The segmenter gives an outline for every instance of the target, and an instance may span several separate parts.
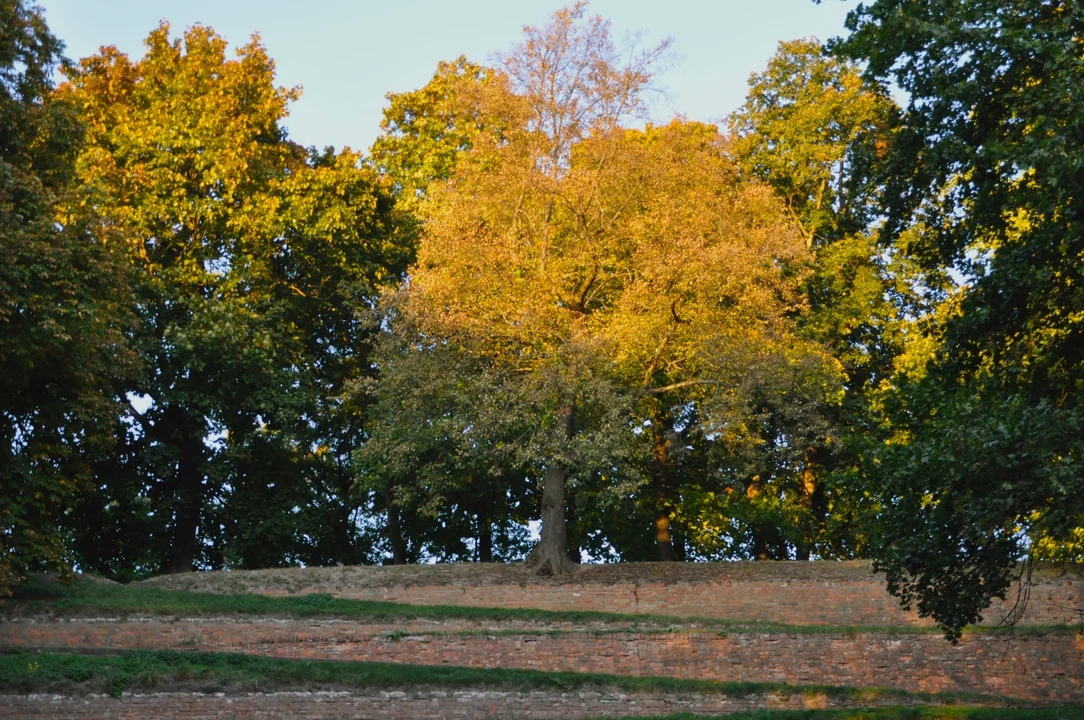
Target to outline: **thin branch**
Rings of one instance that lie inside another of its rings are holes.
[[[690,386],[707,385],[707,386],[724,387],[729,385],[720,381],[710,380],[688,380],[657,388],[649,389],[649,392],[656,395]]]

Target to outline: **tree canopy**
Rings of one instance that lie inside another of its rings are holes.
[[[305,556],[297,541],[331,522],[344,559],[354,558],[346,493],[351,485],[350,453],[360,422],[336,399],[346,379],[368,371],[363,358],[367,332],[353,309],[400,272],[411,252],[391,210],[390,189],[351,152],[307,152],[287,140],[279,124],[298,91],[275,87],[273,63],[256,38],[227,60],[225,40],[199,25],[172,41],[164,23],[147,38],[147,54],[136,63],[111,47],[73,67],[59,95],[80,109],[87,137],[77,163],[80,180],[91,191],[78,210],[115,229],[128,248],[139,324],[127,340],[140,356],[140,373],[122,392],[130,401],[116,428],[127,448],[103,475],[102,497],[81,513],[79,533],[98,555],[84,559],[91,566],[190,570],[198,563],[278,564]],[[141,523],[153,539],[139,558],[124,557],[99,535],[127,522]],[[324,483],[334,488],[335,504],[322,510]],[[265,517],[269,504],[280,511],[274,523]]]
[[[404,310],[431,343],[455,343],[491,365],[554,381],[533,385],[549,394],[537,403],[536,416],[553,420],[556,435],[538,458],[544,471],[541,560],[555,572],[562,571],[567,557],[562,541],[547,542],[552,525],[563,535],[564,481],[582,459],[571,452],[579,436],[598,431],[578,421],[577,385],[587,377],[604,377],[629,407],[626,417],[607,415],[635,446],[637,416],[654,429],[656,456],[665,440],[661,430],[678,407],[697,405],[701,435],[743,438],[741,391],[757,384],[740,378],[743,369],[820,374],[820,402],[831,402],[835,362],[795,336],[791,315],[802,303],[796,287],[805,253],[799,234],[767,186],[741,181],[715,128],[681,121],[641,131],[620,128],[620,119],[643,104],[637,95],[648,80],[646,61],[661,55],[661,46],[623,69],[612,67],[607,25],[578,8],[556,14],[548,29],[526,31],[526,42],[503,59],[513,95],[504,105],[519,109],[519,125],[510,125],[502,136],[463,155],[450,181],[429,187],[418,263],[412,270]],[[669,502],[663,468],[658,469],[657,525],[663,558],[669,553]],[[576,61],[596,69],[595,85],[583,85]],[[546,487],[557,487],[553,516],[546,517]],[[592,441],[595,450],[609,445]]]
[[[885,538],[876,563],[888,573],[891,590],[943,624],[953,636],[1007,590],[1017,560],[1049,558],[1051,547],[1078,546],[1084,511],[1081,501],[1080,392],[1084,378],[1080,316],[1083,248],[1080,147],[1084,126],[1076,111],[1082,90],[1081,16],[1071,3],[1030,1],[1015,3],[881,0],[855,10],[847,20],[851,36],[833,44],[836,51],[868,63],[867,76],[877,82],[893,81],[910,96],[885,174],[885,238],[900,237],[917,224],[927,229],[908,250],[924,266],[955,271],[964,285],[950,307],[936,317],[929,332],[933,347],[920,358],[918,368],[895,381],[885,405],[886,443],[872,453],[870,477],[885,494]]]
[[[1083,17],[1071,3],[1037,0],[874,0],[851,11],[844,38],[785,40],[763,70],[750,76],[748,99],[718,126],[660,114],[652,99],[673,58],[671,41],[615,40],[609,22],[577,2],[482,64],[462,56],[441,64],[423,88],[389,93],[380,134],[368,151],[298,146],[284,127],[299,90],[277,86],[274,61],[257,36],[232,51],[211,27],[153,28],[139,60],[109,47],[70,63],[38,10],[20,0],[0,1],[0,594],[30,570],[78,568],[120,579],[196,569],[438,561],[527,561],[538,572],[566,573],[578,561],[871,558],[903,603],[936,620],[953,640],[1036,562],[1084,560],[1081,392],[1084,388],[1082,170]]]
[[[0,522],[0,597],[28,570],[43,564],[53,570],[69,567],[70,551],[63,546],[57,520],[91,479],[89,459],[110,449],[112,428],[102,420],[113,412],[112,384],[124,377],[131,360],[123,335],[132,323],[119,240],[110,231],[60,209],[68,202],[78,202],[83,189],[72,186],[73,160],[83,137],[71,105],[52,95],[51,77],[64,46],[49,31],[39,11],[16,0],[0,1],[0,180]]]

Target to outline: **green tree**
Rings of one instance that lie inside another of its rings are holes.
[[[392,302],[382,323],[386,329],[374,355],[380,378],[363,389],[375,399],[369,427],[370,436],[359,454],[360,485],[384,499],[390,562],[415,561],[422,556],[487,562],[520,559],[526,554],[526,527],[538,504],[532,486],[539,465],[524,447],[539,422],[515,373],[496,367],[452,344],[432,341],[408,323]]]
[[[0,539],[0,597],[26,570],[43,564],[53,569],[65,569],[70,558],[63,550],[57,522],[89,478],[89,463],[96,454],[109,451],[111,426],[102,420],[114,414],[112,386],[130,363],[124,333],[132,319],[126,310],[125,266],[115,236],[107,229],[63,212],[58,207],[71,196],[72,163],[82,132],[69,105],[53,97],[51,79],[63,46],[49,31],[39,9],[18,0],[0,0]]]
[[[107,506],[150,515],[150,564],[176,573],[202,566],[283,564],[305,558],[356,560],[348,497],[350,452],[359,435],[358,409],[336,399],[346,379],[366,371],[365,329],[353,313],[405,267],[410,251],[392,211],[391,190],[352,153],[307,153],[287,140],[280,124],[298,91],[275,87],[273,62],[256,38],[227,61],[225,40],[199,25],[172,41],[164,24],[147,38],[147,55],[135,63],[111,47],[71,68],[63,95],[79,107],[88,131],[77,169],[90,194],[83,207],[122,234],[127,243],[140,323],[131,340],[143,366],[137,382],[125,388],[128,399],[125,467],[103,477],[96,515],[114,515],[116,527],[134,527]],[[122,484],[127,497],[109,497]]]
[[[931,320],[923,350],[887,390],[884,424],[889,440],[871,453],[871,477],[879,483],[884,505],[884,541],[875,558],[887,575],[890,589],[923,615],[935,617],[952,639],[1009,587],[1017,560],[1039,558],[1045,546],[1072,538],[1084,522],[1081,430],[1084,377],[1081,272],[1084,267],[1084,165],[1080,161],[1084,122],[1077,110],[1084,99],[1084,64],[1080,48],[1084,19],[1075,3],[1026,0],[1015,3],[880,0],[854,10],[846,21],[852,35],[833,44],[836,51],[866,63],[869,78],[894,82],[910,96],[898,139],[893,143],[883,200],[886,241],[901,236],[917,223],[927,229],[909,249],[927,268],[955,270],[964,281],[958,298]]]
[[[857,64],[827,54],[817,40],[799,40],[782,42],[764,72],[752,75],[749,81],[750,90],[744,105],[730,117],[731,151],[747,171],[769,183],[777,191],[803,232],[809,248],[826,244],[850,234],[863,232],[874,217],[878,195],[877,180],[872,170],[877,159],[888,153],[898,109],[882,85],[864,79]]]
[[[822,556],[861,554],[866,535],[857,525],[863,493],[849,483],[856,458],[855,443],[872,424],[867,394],[892,368],[892,359],[899,351],[903,318],[921,312],[914,289],[916,277],[906,256],[893,247],[881,248],[871,227],[882,190],[876,169],[893,142],[899,109],[880,84],[864,79],[857,64],[828,54],[816,40],[782,42],[764,72],[752,75],[747,102],[730,117],[731,151],[745,173],[769,183],[786,205],[813,253],[812,269],[803,286],[809,303],[798,320],[804,335],[825,344],[842,365],[846,380],[844,402],[815,417],[808,414],[797,425],[774,416],[778,406],[765,394],[764,417],[775,433],[787,428],[788,441],[778,447],[786,458],[770,452],[770,464],[784,474],[783,485],[798,502],[775,511],[800,533],[796,557],[807,559],[813,551]],[[766,468],[760,471],[763,479],[773,478]],[[770,451],[776,445],[769,441],[761,447]]]
[[[310,153],[307,163],[274,182],[269,191],[277,206],[257,234],[282,245],[272,256],[267,276],[276,286],[289,285],[289,293],[280,292],[266,320],[287,325],[295,336],[289,349],[291,387],[279,388],[282,397],[269,406],[268,419],[276,432],[253,434],[232,431],[229,438],[247,438],[254,446],[228,441],[231,465],[230,482],[236,489],[223,510],[240,534],[226,533],[225,546],[268,554],[268,561],[239,563],[246,567],[302,561],[306,564],[356,564],[373,560],[372,539],[362,531],[365,499],[354,494],[353,451],[363,443],[367,406],[347,391],[350,384],[373,373],[369,356],[373,328],[356,308],[374,301],[381,288],[398,282],[414,252],[401,214],[393,208],[391,184],[363,165],[361,156],[348,150],[337,154],[328,149]],[[278,541],[245,531],[238,521],[262,530],[268,525],[267,504],[259,499],[264,494],[280,506]],[[265,488],[277,472],[289,471],[270,491]],[[238,513],[231,499],[244,503],[250,512]],[[237,482],[242,477],[255,492],[245,493]]]
[[[461,56],[453,62],[440,62],[432,79],[422,88],[409,92],[387,94],[388,106],[384,109],[380,135],[371,148],[371,163],[394,179],[401,199],[408,208],[424,198],[426,190],[431,183],[450,179],[460,154],[470,150],[482,133],[499,137],[510,121],[494,100],[504,94],[506,77]]]

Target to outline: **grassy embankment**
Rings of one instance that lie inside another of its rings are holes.
[[[998,702],[998,698],[969,694],[917,694],[895,689],[874,689],[827,686],[797,686],[775,683],[702,681],[659,677],[641,677],[583,673],[335,661],[286,659],[241,654],[188,651],[137,651],[101,654],[16,650],[0,654],[0,693],[46,693],[77,694],[103,692],[187,690],[197,692],[258,692],[296,690],[374,690],[431,688],[571,691],[586,688],[611,688],[626,691],[723,694],[734,698],[755,695],[825,695],[831,699],[859,702],[915,699],[951,703]]]
[[[950,707],[891,707],[868,710],[822,710],[742,712],[715,717],[711,720],[795,720],[1080,720],[1084,719],[1084,708],[1071,706],[1032,709],[1014,708],[990,708],[954,706]],[[708,720],[704,715],[676,714],[654,718],[652,720]],[[643,719],[625,718],[621,720],[641,720]]]
[[[178,617],[219,616],[223,615],[347,619],[358,622],[377,624],[414,620],[429,621],[466,621],[484,623],[511,623],[546,626],[570,625],[587,628],[591,632],[670,632],[692,628],[728,632],[831,633],[879,632],[894,634],[935,634],[941,632],[935,627],[894,626],[835,626],[731,621],[723,619],[576,611],[556,611],[459,606],[421,605],[341,599],[325,592],[291,597],[272,597],[255,594],[225,594],[192,592],[131,585],[82,581],[65,587],[53,581],[33,578],[16,590],[15,595],[0,608],[0,612],[9,615],[55,615],[59,616],[116,615],[156,615]],[[1051,626],[1018,626],[1011,629],[971,628],[964,631],[985,634],[1000,633],[1037,634],[1081,632],[1084,626],[1055,625]],[[511,633],[559,633],[566,631],[558,629],[507,629]],[[460,630],[448,634],[479,632],[492,634],[493,630]]]
[[[773,683],[733,683],[592,674],[279,659],[236,654],[175,651],[140,651],[117,654],[58,653],[17,650],[0,655],[0,693],[53,692],[75,694],[106,692],[116,695],[129,691],[239,692],[329,689],[358,691],[409,688],[533,690],[566,691],[589,688],[609,688],[626,691],[690,693],[719,693],[734,697],[757,695],[825,695],[835,700],[866,703],[916,700],[950,705],[851,711],[767,711],[726,716],[737,720],[1084,720],[1084,707],[1055,707],[1038,709],[973,707],[998,702],[997,698],[960,694],[924,695],[889,689],[864,689],[824,686],[791,686]],[[249,594],[226,595],[88,582],[65,586],[38,578],[21,587],[1,609],[7,615],[108,615],[322,617],[377,623],[411,620],[465,620],[496,623],[559,624],[586,626],[589,632],[667,632],[692,626],[710,631],[793,632],[856,632],[929,633],[937,629],[802,626],[762,623],[737,623],[720,620],[582,612],[440,606],[413,606],[382,602],[343,600],[325,593],[295,597],[277,598]],[[1016,628],[1016,632],[1075,632],[1076,626]],[[691,720],[696,716],[674,715],[664,720]],[[527,630],[531,632],[566,632],[561,630]]]

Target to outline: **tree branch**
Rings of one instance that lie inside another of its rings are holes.
[[[712,380],[688,380],[657,388],[650,389],[649,392],[656,395],[690,386],[705,385],[719,387],[727,386],[727,384],[720,381]]]

